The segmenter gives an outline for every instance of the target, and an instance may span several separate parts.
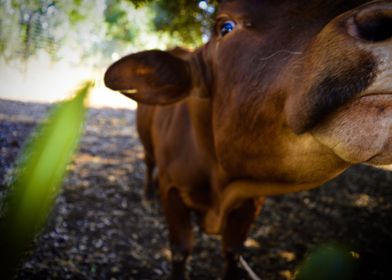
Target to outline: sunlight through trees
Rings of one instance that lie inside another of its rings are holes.
[[[208,38],[211,26],[211,22],[216,6],[215,0],[208,1],[160,0],[99,0],[95,1],[87,0],[58,1],[52,0],[33,0],[29,1],[17,0],[1,0],[0,19],[0,55],[5,61],[16,60],[26,61],[43,51],[47,52],[53,60],[66,59],[75,64],[82,62],[94,67],[105,65],[110,61],[122,54],[148,48],[169,48],[178,45],[194,47],[199,45]]]

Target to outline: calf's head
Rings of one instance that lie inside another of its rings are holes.
[[[215,147],[218,159],[228,171],[239,172],[238,176],[244,176],[256,169],[240,163],[246,158],[248,162],[291,153],[301,154],[298,149],[313,151],[312,147],[317,147],[331,159],[349,164],[364,162],[375,165],[392,164],[392,1],[337,0],[333,1],[310,0],[283,1],[263,0],[229,0],[221,2],[211,40],[193,53],[177,50],[169,52],[157,51],[147,51],[124,57],[112,65],[105,74],[105,82],[108,87],[119,91],[142,103],[163,105],[174,103],[190,95],[211,100],[211,116]],[[294,149],[286,144],[291,141],[303,143]]]

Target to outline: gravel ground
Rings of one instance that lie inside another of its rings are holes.
[[[141,159],[143,154],[134,126],[135,111],[130,110],[90,109],[85,133],[79,150],[70,167],[70,171],[46,228],[37,239],[35,248],[19,270],[18,279],[164,279],[170,270],[167,231],[158,202],[151,208],[146,208],[142,203],[142,187],[144,167]],[[248,239],[244,257],[262,280],[289,279],[308,251],[320,245],[331,241],[348,246],[359,253],[359,270],[355,279],[391,279],[390,264],[392,248],[392,174],[361,165],[352,168],[334,180],[315,190],[277,197],[269,198]],[[16,102],[0,100],[0,198],[10,180],[16,157],[27,137],[49,109],[49,105]],[[191,279],[218,279],[223,266],[223,259],[220,254],[220,242],[217,238],[208,236],[195,227],[197,240],[189,267]]]

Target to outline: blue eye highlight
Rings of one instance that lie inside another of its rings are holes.
[[[220,30],[220,34],[222,37],[226,35],[232,31],[233,31],[236,25],[235,22],[231,21],[226,21],[221,25]]]

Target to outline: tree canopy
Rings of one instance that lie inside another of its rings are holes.
[[[102,63],[106,63],[105,58],[110,58],[116,53],[133,51],[148,47],[153,33],[162,46],[184,45],[190,47],[194,47],[201,44],[208,37],[212,18],[216,8],[216,0],[197,0],[193,1],[177,0],[74,0],[67,1],[50,0],[0,0],[0,54],[5,60],[17,59],[26,60],[43,50],[49,53],[53,59],[58,59],[66,55],[75,56],[75,62],[78,62],[76,52],[84,62],[97,61],[97,57],[101,58]]]
[[[216,1],[196,1],[174,0],[176,1],[168,0],[160,0],[154,2],[153,7],[155,11],[154,25],[157,30],[167,31],[180,37],[184,42],[189,43],[195,42],[200,43],[203,35],[208,37],[213,16],[216,9]]]

